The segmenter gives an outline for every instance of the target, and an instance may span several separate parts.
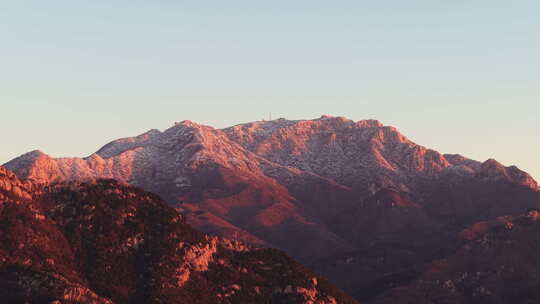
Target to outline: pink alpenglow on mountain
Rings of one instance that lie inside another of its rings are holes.
[[[121,139],[109,143],[87,158],[53,158],[39,151],[30,152],[4,164],[21,178],[37,184],[110,178],[136,186],[157,194],[184,215],[190,225],[207,233],[239,240],[259,246],[278,247],[328,277],[346,291],[361,300],[370,301],[396,286],[410,283],[421,275],[424,265],[454,252],[464,242],[455,235],[472,224],[502,216],[519,214],[540,204],[540,189],[533,177],[513,166],[506,167],[494,160],[479,162],[460,155],[442,154],[412,142],[393,127],[386,126],[375,120],[354,121],[341,117],[324,116],[313,120],[277,120],[253,122],[222,129],[217,129],[187,121],[180,122],[165,131],[151,130],[139,136]]]
[[[0,287],[1,303],[82,303],[86,304],[157,303],[191,303],[210,304],[243,303],[310,303],[333,304],[339,303],[356,304],[356,301],[279,250],[254,247],[237,241],[207,235],[193,229],[185,222],[185,218],[154,194],[113,180],[101,180],[40,185],[20,181],[10,172],[0,167]]]

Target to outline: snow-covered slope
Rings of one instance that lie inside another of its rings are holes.
[[[158,194],[184,214],[193,226],[206,232],[283,249],[304,262],[314,262],[332,278],[352,270],[351,276],[371,280],[370,275],[362,276],[366,268],[335,263],[345,254],[387,242],[403,242],[408,256],[403,262],[382,267],[383,271],[396,271],[409,263],[420,263],[433,248],[451,243],[452,233],[480,220],[523,211],[538,204],[538,185],[528,174],[515,167],[506,167],[494,160],[479,162],[460,155],[445,155],[412,142],[394,128],[373,120],[354,121],[341,117],[324,116],[313,120],[291,120],[281,119],[243,124],[221,130],[187,121],[179,122],[165,131],[151,130],[139,136],[112,141],[87,158],[53,158],[39,151],[30,152],[3,165],[22,178],[37,183],[45,183],[102,178],[113,178]]]

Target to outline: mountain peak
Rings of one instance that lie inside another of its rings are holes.
[[[363,128],[384,127],[384,124],[379,121],[375,119],[370,119],[360,120],[356,122],[356,123],[352,120],[346,117],[340,116],[322,115],[320,118],[311,120],[312,121],[332,121],[338,123],[355,123],[356,125],[358,127]]]
[[[188,121],[183,121],[161,132],[155,130],[133,137],[115,140],[87,158],[51,158],[39,151],[32,151],[8,163],[8,168],[14,168],[19,177],[48,182],[112,178],[158,194],[180,211],[188,222],[206,232],[281,248],[298,258],[310,263],[317,259],[381,244],[400,243],[408,250],[388,249],[398,255],[412,252],[412,262],[408,257],[394,265],[376,262],[378,273],[395,273],[401,266],[422,265],[425,256],[418,251],[444,247],[446,242],[453,242],[448,233],[487,216],[497,216],[515,213],[538,204],[537,184],[529,175],[514,166],[506,167],[492,159],[481,163],[459,155],[444,155],[411,142],[395,128],[374,120],[353,121],[343,117],[323,116],[313,120],[286,120],[259,121],[218,129]],[[377,273],[366,273],[364,266],[371,262],[360,258],[358,263],[332,264],[331,276],[341,269],[351,272],[351,278],[369,283]]]
[[[53,158],[43,152],[39,150],[33,150],[18,157],[14,159],[3,165],[8,169],[12,171],[17,173],[18,176],[24,179],[29,178],[33,176],[35,172],[34,168],[40,167],[43,174],[48,174],[43,171],[48,171],[51,167],[51,162],[53,162]],[[35,175],[41,175],[40,173]]]
[[[514,167],[506,167],[492,159],[482,163],[457,155],[444,155],[411,142],[394,127],[386,126],[377,120],[370,119],[355,121],[339,116],[323,115],[318,118],[307,120],[290,120],[283,118],[267,121],[259,121],[236,125],[228,128],[217,129],[188,120],[179,122],[162,132],[155,128],[137,136],[118,139],[106,144],[94,154],[84,159],[59,159],[55,161],[42,151],[34,150],[8,162],[6,166],[24,178],[40,176],[39,179],[53,177],[58,178],[73,175],[73,169],[67,168],[77,166],[80,170],[87,168],[84,176],[116,178],[127,181],[133,177],[133,169],[140,170],[156,163],[164,151],[181,155],[170,167],[183,167],[177,161],[189,162],[194,159],[199,163],[208,159],[219,160],[218,163],[234,166],[241,163],[245,166],[253,156],[245,153],[250,152],[279,165],[315,174],[349,186],[361,180],[375,182],[375,176],[391,174],[393,181],[417,173],[437,174],[448,168],[453,169],[445,172],[463,171],[469,175],[475,174],[484,179],[504,179],[537,188],[536,182],[529,175]],[[401,189],[400,183],[392,185]]]
[[[194,122],[190,120],[182,120],[184,121],[176,122],[174,123],[174,127],[181,126],[185,127],[198,128],[203,128],[203,127],[207,128],[210,126],[208,126]]]
[[[40,150],[36,150],[38,149],[34,150],[33,150],[22,155],[20,156],[29,159],[33,158],[42,157],[49,157],[49,155]]]
[[[538,185],[536,181],[527,173],[521,170],[517,166],[512,166],[506,167],[499,162],[494,159],[490,158],[480,165],[480,169],[476,175],[485,180],[493,180],[491,181],[503,180],[509,182],[523,185],[533,189],[538,189]]]
[[[366,128],[377,127],[384,127],[384,126],[380,121],[373,119],[369,119],[365,120],[361,120],[357,122],[357,126]]]

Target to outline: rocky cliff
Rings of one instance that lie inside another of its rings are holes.
[[[164,203],[157,195],[111,180],[60,183],[41,186],[22,183],[9,171],[0,169],[0,188],[4,196],[0,200],[0,297],[3,303],[248,303],[357,303],[342,292],[278,250],[258,248],[232,240],[207,235],[192,229],[178,212]]]
[[[243,124],[221,130],[187,121],[181,122],[164,131],[153,130],[135,137],[120,139],[109,143],[87,158],[53,158],[39,151],[30,152],[4,165],[20,177],[38,184],[111,178],[134,185],[158,194],[179,211],[196,228],[211,234],[282,249],[330,278],[345,290],[361,299],[370,299],[377,295],[368,289],[391,273],[415,272],[417,268],[457,249],[462,243],[454,237],[456,233],[477,222],[519,213],[540,203],[540,193],[536,181],[525,172],[513,166],[507,167],[491,159],[484,162],[469,159],[460,155],[443,154],[412,142],[394,128],[373,120],[354,121],[341,117],[324,116],[317,119],[296,121],[281,119]]]

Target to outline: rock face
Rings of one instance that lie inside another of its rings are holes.
[[[457,235],[465,242],[457,251],[441,259],[434,261],[427,266],[417,278],[410,283],[393,289],[376,299],[373,303],[396,303],[394,299],[403,299],[400,303],[508,303],[538,303],[540,299],[540,279],[539,275],[540,255],[540,224],[538,216],[538,209],[532,209],[522,215],[501,217],[494,220],[476,223]]]
[[[97,304],[132,303],[357,303],[355,301],[278,250],[257,248],[232,240],[206,235],[191,228],[177,211],[165,204],[157,195],[111,180],[102,180],[33,186],[33,191],[18,180],[8,171],[1,168],[0,183],[4,197],[0,201],[0,297],[3,303],[93,303]]]
[[[224,130],[232,139],[238,142],[247,149],[274,162],[287,166],[314,173],[331,179],[343,185],[350,186],[374,183],[374,187],[378,186],[371,176],[385,174],[392,177],[397,186],[412,173],[433,175],[440,172],[451,165],[440,153],[414,144],[398,132],[395,128],[384,126],[379,122],[374,120],[367,120],[356,122],[340,117],[330,117],[326,116],[319,119],[307,121],[285,121],[281,120],[235,126]]]
[[[352,121],[342,117],[324,116],[318,119],[293,121],[283,119],[247,123],[219,130],[185,120],[164,131],[152,130],[140,136],[113,141],[87,158],[52,158],[39,151],[30,152],[4,165],[23,179],[38,183],[92,180],[96,178],[111,178],[134,185],[158,194],[185,216],[188,223],[205,232],[256,244],[280,248],[327,276],[348,292],[363,300],[370,300],[394,284],[403,284],[415,278],[422,266],[459,248],[461,242],[454,237],[456,233],[477,222],[517,213],[538,205],[540,201],[539,186],[529,175],[515,167],[506,167],[493,160],[480,162],[458,155],[444,155],[414,143],[393,128],[374,120]],[[396,281],[390,274],[399,274]]]
[[[0,199],[4,201],[8,201],[25,200],[31,199],[31,196],[26,187],[17,177],[14,173],[9,171],[2,167],[0,167]]]

